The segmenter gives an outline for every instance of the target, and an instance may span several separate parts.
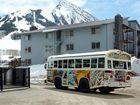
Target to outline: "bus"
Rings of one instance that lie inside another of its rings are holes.
[[[123,51],[113,49],[113,50],[104,51],[98,52],[80,53],[74,54],[70,54],[56,55],[48,57],[47,64],[48,65],[47,70],[47,81],[50,82],[54,83],[54,84],[57,89],[66,88],[72,87],[80,91],[84,92],[88,92],[92,90],[96,91],[97,89],[102,93],[108,93],[112,91],[114,91],[114,89],[121,88],[130,87],[131,85],[131,73],[132,75],[131,66],[131,55]]]

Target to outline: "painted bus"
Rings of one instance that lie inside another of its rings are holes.
[[[114,90],[114,89],[121,88],[130,87],[131,85],[131,59],[131,55],[123,51],[117,50],[112,50],[97,52],[81,53],[73,54],[67,54],[52,56],[48,57],[47,64],[48,65],[47,70],[47,81],[54,83],[55,87],[58,89],[72,87],[83,92],[89,92],[90,90],[99,91],[102,93],[108,93]]]

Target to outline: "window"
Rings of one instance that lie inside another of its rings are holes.
[[[131,70],[131,62],[128,62],[128,70]]]
[[[67,68],[67,60],[63,60],[63,68]]]
[[[75,68],[82,68],[82,59],[76,59],[75,62]]]
[[[92,49],[95,49],[96,47],[96,43],[94,42],[92,42]]]
[[[72,44],[67,44],[66,47],[67,51],[74,50],[74,45]]]
[[[116,69],[126,69],[126,62],[122,61],[113,61],[113,68]]]
[[[100,47],[100,42],[97,42],[96,44],[96,48],[99,49]]]
[[[26,47],[25,50],[26,53],[31,53],[31,47]]]
[[[30,35],[25,35],[25,41],[31,40],[31,35],[29,34]]]
[[[27,65],[31,65],[31,59],[26,59],[25,61]]]
[[[62,68],[62,60],[59,60],[58,63],[58,68]]]
[[[96,34],[98,31],[99,33],[100,27],[92,27],[91,29],[91,33],[94,34]]]
[[[73,30],[66,30],[64,31],[65,33],[64,34],[69,37],[70,35],[70,37],[74,35],[73,32]]]
[[[91,28],[91,33],[93,34],[97,33],[95,31],[95,28]]]
[[[68,61],[70,62],[67,64],[69,64],[69,68],[74,68],[74,60],[73,59]]]
[[[90,66],[90,59],[83,59],[83,68],[89,68]]]
[[[28,47],[28,52],[31,53],[31,47]]]
[[[100,47],[100,42],[92,42],[91,46],[93,50],[94,49],[99,49]]]
[[[111,60],[108,60],[107,64],[109,69],[113,68],[112,67]]]
[[[48,68],[52,68],[53,66],[53,62],[49,62],[48,64]]]
[[[99,58],[98,61],[98,68],[104,68],[105,66],[105,59],[103,58]]]
[[[57,61],[54,61],[54,68],[57,68]]]
[[[46,32],[46,38],[48,39],[52,39],[53,33],[52,32],[48,32],[47,34]]]
[[[97,58],[92,58],[91,61],[91,68],[97,68]]]

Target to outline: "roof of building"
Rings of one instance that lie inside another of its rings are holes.
[[[65,25],[56,26],[52,26],[42,29],[41,29],[30,31],[25,32],[21,33],[16,33],[19,35],[29,34],[33,33],[44,32],[49,32],[62,30],[71,29],[80,28],[85,27],[96,26],[94,27],[99,26],[105,24],[109,24],[114,22],[114,19],[107,19],[105,20],[96,21],[88,22],[80,23]]]
[[[138,26],[140,29],[140,25],[137,20],[131,20],[127,22],[135,22]]]

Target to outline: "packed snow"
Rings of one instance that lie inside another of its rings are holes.
[[[38,65],[33,65],[29,66],[30,68],[30,82],[33,84],[44,84],[44,80],[46,79],[47,73],[47,72],[44,67],[45,64],[36,64]]]
[[[15,32],[11,33],[10,34],[6,36],[1,39],[0,40],[0,49],[13,49],[21,51],[20,50],[20,46],[21,48],[20,44],[20,40],[12,40],[11,37],[11,35]]]

